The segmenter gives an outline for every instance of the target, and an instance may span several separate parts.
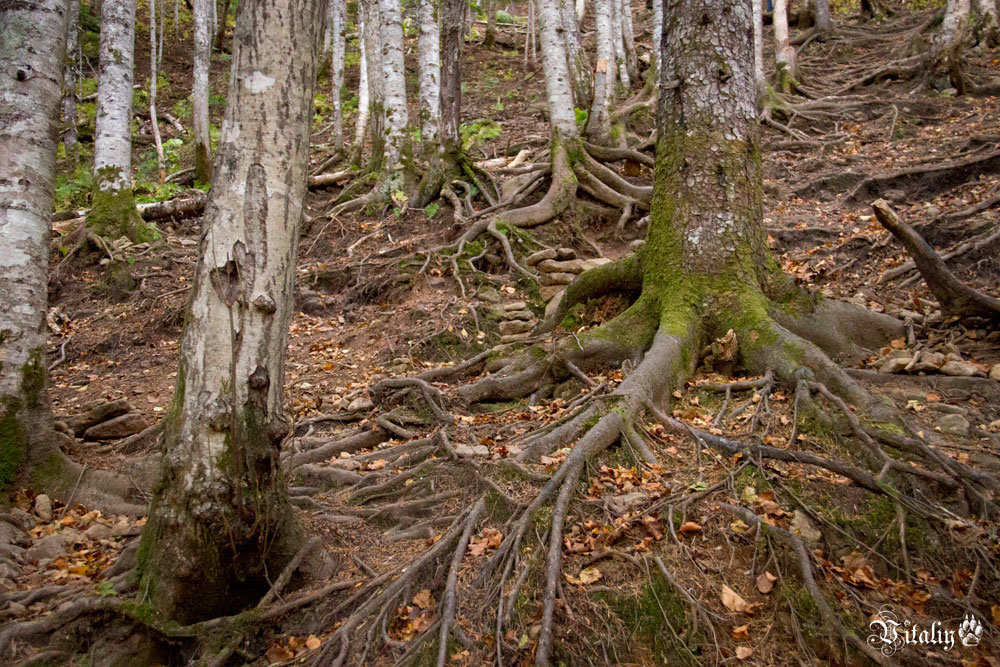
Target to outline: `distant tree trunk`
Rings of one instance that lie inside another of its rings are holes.
[[[426,155],[437,154],[439,145],[438,139],[440,120],[441,90],[440,86],[441,74],[440,35],[438,9],[440,0],[418,0],[419,27],[418,48],[419,92],[419,110],[422,150]]]
[[[486,14],[486,30],[483,45],[486,49],[491,49],[495,46],[496,23],[496,0],[486,0],[484,6],[484,10]]]
[[[630,0],[619,0],[620,4],[623,44],[626,66],[629,73],[630,80],[634,80],[638,79],[638,61],[634,37],[634,32],[632,10]]]
[[[654,83],[654,88],[658,81],[658,77],[661,67],[662,54],[661,49],[663,30],[663,8],[664,0],[652,0],[652,52],[650,58],[650,75],[648,80]],[[760,0],[752,0],[757,4],[754,6],[759,7]]]
[[[988,46],[994,47],[1000,44],[1000,24],[998,24],[998,14],[995,0],[974,0],[974,7],[979,20],[978,21],[977,29]]]
[[[564,33],[566,39],[568,63],[573,83],[574,100],[577,107],[586,110],[591,103],[592,95],[591,69],[575,14],[572,0],[559,0]]]
[[[359,2],[358,40],[360,53],[359,62],[358,105],[355,121],[354,136],[351,151],[350,163],[355,166],[360,166],[365,134],[370,112],[370,86],[368,80],[368,71],[369,67],[367,54],[368,52],[366,35],[368,31],[367,19],[363,17],[362,7],[364,3]]]
[[[335,150],[340,151],[343,146],[343,131],[342,92],[344,84],[345,50],[346,0],[332,0],[332,9],[330,30],[332,39],[331,52],[331,95],[330,100],[333,112],[333,133],[332,142]]]
[[[612,31],[613,27],[612,12],[612,4],[617,0],[594,0],[594,18],[596,30],[596,52],[597,58],[594,73],[594,92],[587,123],[586,135],[593,143],[608,144],[611,138],[610,109],[615,83],[615,63]]]
[[[381,37],[382,75],[384,91],[385,137],[385,169],[388,174],[404,167],[404,157],[409,158],[408,117],[404,63],[402,18],[400,0],[378,0],[381,23]]]
[[[754,78],[757,90],[758,102],[761,101],[766,90],[767,83],[764,71],[763,56],[764,30],[763,32],[763,0],[752,0],[752,13],[754,40]]]
[[[774,0],[772,16],[775,42],[775,51],[776,73],[775,88],[780,91],[786,93],[790,92],[794,81],[797,77],[795,51],[789,40],[788,14],[787,0]]]
[[[366,32],[364,37],[366,41],[367,77],[369,88],[369,134],[371,138],[371,153],[368,170],[372,172],[377,172],[384,167],[385,123],[385,114],[384,97],[385,85],[382,64],[382,53],[381,20],[378,0],[359,0],[366,12],[365,19]]]
[[[195,182],[211,183],[211,150],[209,108],[209,80],[211,53],[210,12],[215,0],[193,0],[193,73],[192,96],[193,117],[192,121],[195,141]]]
[[[812,0],[815,22],[814,26],[817,32],[821,35],[827,35],[831,32],[832,28],[831,18],[829,4],[829,0]]]
[[[187,623],[237,611],[260,597],[301,544],[302,531],[289,504],[279,461],[279,445],[290,427],[281,407],[289,320],[292,314],[296,253],[306,184],[313,95],[325,7],[319,0],[244,0],[239,3],[227,108],[218,147],[217,171],[202,225],[204,230],[181,343],[180,365],[173,404],[165,423],[163,479],[153,499],[139,550],[140,586],[156,610],[172,620]]]
[[[62,109],[61,113],[62,129],[62,139],[66,156],[75,166],[78,160],[76,105],[77,101],[76,88],[78,77],[79,29],[79,18],[80,0],[69,0],[68,13],[65,64],[63,70]]]
[[[456,152],[461,149],[459,129],[461,114],[461,50],[462,44],[461,17],[465,4],[464,0],[441,0],[443,4],[442,18],[441,103],[441,143],[446,152]]]
[[[133,240],[150,240],[153,236],[152,230],[144,223],[136,210],[131,183],[131,131],[133,88],[133,62],[135,2],[131,0],[102,0],[102,6],[97,101],[94,148],[94,189],[91,209],[86,223],[99,234],[113,239],[125,236]]]
[[[968,38],[969,34],[970,0],[947,0],[945,13],[940,29],[935,38],[932,47],[933,66],[937,69],[942,69],[947,72],[951,84],[956,90],[959,95],[964,95],[967,87],[961,64],[962,51]]]
[[[610,0],[611,15],[612,21],[612,39],[619,82],[620,82],[623,94],[627,94],[630,89],[631,84],[623,35],[623,26],[622,7],[621,0]]]
[[[222,0],[222,11],[218,14],[218,18],[215,32],[213,42],[216,48],[220,48],[227,26],[229,9],[230,11],[231,0]]]
[[[0,491],[7,492],[35,450],[50,443],[52,421],[47,394],[47,364],[45,352],[49,249],[62,73],[67,26],[67,3],[63,0],[37,0],[33,2],[0,4],[0,191],[0,375]]]
[[[150,96],[149,111],[151,126],[157,157],[157,161],[160,185],[165,182],[166,176],[164,153],[158,122],[156,101],[157,97],[157,60],[156,47],[157,43],[156,20],[156,0],[149,0],[150,20],[149,24],[150,38],[150,77],[149,92]]]

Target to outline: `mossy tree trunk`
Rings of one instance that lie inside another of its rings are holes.
[[[66,157],[75,165],[78,159],[76,105],[77,101],[76,88],[79,73],[78,69],[79,43],[79,14],[80,4],[79,0],[70,0],[68,13],[62,100],[62,132],[61,136],[64,146]]]
[[[237,610],[258,598],[298,547],[301,531],[288,502],[278,460],[279,446],[289,427],[282,410],[283,371],[292,301],[298,235],[306,184],[313,93],[325,8],[322,0],[250,0],[239,3],[227,109],[222,127],[213,185],[203,224],[204,231],[181,344],[180,365],[173,403],[166,420],[163,478],[155,493],[139,553],[141,587],[157,610],[176,621],[187,622]]]
[[[91,209],[86,223],[99,235],[114,239],[125,236],[134,241],[147,241],[153,238],[153,231],[140,217],[135,207],[131,181],[131,132],[133,89],[133,64],[135,3],[130,0],[104,0],[101,4],[101,28],[99,58],[98,88],[94,148],[94,187]]]
[[[211,179],[211,150],[209,116],[209,78],[212,38],[210,22],[213,0],[193,0],[193,50],[192,121],[195,143],[195,181],[202,183],[209,183]]]
[[[45,354],[48,256],[64,52],[66,42],[67,8],[66,0],[41,0],[33,3],[9,3],[0,5],[0,188],[0,489],[8,490],[33,452],[49,441],[52,421],[46,393],[46,363]]]

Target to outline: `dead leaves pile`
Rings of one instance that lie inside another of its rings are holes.
[[[429,589],[422,589],[415,594],[410,604],[401,606],[396,610],[396,614],[392,620],[388,629],[389,637],[399,641],[409,641],[424,632],[432,626],[436,619],[436,602]]]

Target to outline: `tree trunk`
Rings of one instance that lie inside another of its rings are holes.
[[[588,117],[586,132],[588,139],[597,144],[608,144],[611,138],[610,109],[615,83],[615,63],[612,33],[613,26],[612,13],[612,4],[617,0],[594,0],[594,18],[596,30],[596,52],[597,58],[594,74],[594,89],[593,100]]]
[[[150,37],[150,78],[149,93],[150,97],[149,108],[149,113],[154,143],[157,155],[157,161],[160,185],[165,182],[166,174],[163,147],[158,122],[156,101],[157,97],[157,60],[156,47],[157,43],[156,20],[156,0],[149,0],[150,21],[149,25]]]
[[[0,491],[8,491],[32,453],[48,440],[52,422],[47,395],[47,365],[45,353],[49,245],[59,113],[67,27],[67,3],[63,0],[40,0],[30,3],[7,3],[0,6],[0,175],[0,315]]]
[[[385,108],[384,103],[385,85],[383,73],[382,56],[381,18],[378,0],[360,0],[365,12],[367,71],[367,77],[369,88],[369,134],[371,138],[371,154],[369,164],[369,172],[376,172],[384,167],[385,124]]]
[[[649,80],[655,84],[658,80],[659,73],[661,69],[661,49],[663,29],[663,6],[664,0],[652,0],[652,52],[650,58],[650,69]],[[759,6],[760,0],[752,0],[758,4],[754,6]]]
[[[496,24],[496,0],[487,0],[484,4],[484,10],[486,13],[486,29],[483,45],[486,49],[491,49],[495,46]]]
[[[408,126],[409,122],[407,108],[403,45],[403,33],[400,0],[378,0],[381,23],[382,74],[384,90],[385,138],[385,171],[391,174],[403,167],[404,155],[409,151]]]
[[[420,30],[418,41],[418,55],[421,140],[422,149],[425,155],[436,155],[439,147],[438,140],[440,117],[441,92],[440,85],[441,74],[440,33],[438,11],[438,0],[419,0],[418,6]]]
[[[576,18],[572,0],[559,0],[564,32],[566,38],[568,63],[573,83],[574,100],[577,107],[581,109],[587,109],[592,99],[592,90],[590,65]]]
[[[815,30],[822,35],[827,35],[831,32],[832,28],[831,18],[829,4],[829,0],[812,0],[815,17]]]
[[[536,7],[543,68],[546,82],[547,103],[551,127],[555,140],[578,140],[571,84],[571,79],[568,68],[566,50],[561,17],[558,4],[547,0],[535,0]]]
[[[638,61],[634,38],[634,33],[632,9],[630,0],[619,0],[620,8],[624,54],[629,77],[633,81],[638,79]]]
[[[610,0],[610,4],[612,24],[612,40],[615,56],[615,62],[617,69],[618,79],[621,85],[623,95],[627,95],[630,89],[631,84],[623,35],[623,28],[622,7],[621,0]]]
[[[221,48],[222,41],[226,30],[229,10],[231,4],[231,0],[223,0],[222,5],[222,10],[219,14],[213,42],[216,48]]]
[[[103,0],[101,7],[100,54],[94,148],[94,188],[92,205],[87,224],[102,236],[114,239],[125,236],[134,241],[147,241],[153,238],[152,230],[143,222],[136,211],[131,182],[131,129],[133,90],[133,62],[135,3],[131,0]]]
[[[239,3],[228,102],[218,149],[218,167],[203,223],[203,235],[181,343],[180,364],[174,399],[164,427],[164,476],[152,502],[139,551],[140,585],[157,611],[178,622],[187,623],[238,610],[258,599],[269,588],[268,573],[273,577],[298,549],[302,531],[289,505],[278,458],[280,444],[289,427],[282,409],[283,374],[294,283],[297,247],[306,183],[313,94],[325,7],[319,0],[246,0]]]
[[[995,0],[974,0],[974,7],[979,20],[977,28],[987,46],[994,47],[1000,44],[1000,23],[998,23],[998,17],[997,8]]]
[[[363,3],[359,2],[358,41],[360,54],[359,63],[358,106],[355,119],[354,136],[351,151],[350,163],[355,166],[360,167],[365,135],[370,113],[370,86],[368,80],[369,65],[368,60],[367,20],[364,16]]]
[[[576,0],[576,17],[578,25],[582,23],[584,19],[586,11],[586,0]]]
[[[195,182],[211,183],[211,151],[209,109],[209,80],[211,53],[210,12],[214,0],[193,0],[193,82],[192,87],[193,127],[195,143]]]
[[[68,13],[65,64],[63,71],[62,112],[62,139],[66,156],[75,166],[78,159],[76,106],[77,101],[76,86],[79,75],[78,66],[79,40],[79,18],[80,0],[69,0]]]
[[[947,0],[945,14],[939,31],[935,38],[932,48],[933,67],[946,71],[951,84],[956,90],[958,95],[965,95],[966,83],[961,64],[962,51],[968,37],[970,9],[970,0]]]
[[[763,0],[752,0],[754,55],[754,77],[758,96],[758,100],[762,100],[767,86],[764,70],[763,57],[763,45],[764,41],[763,20]]]
[[[461,18],[464,7],[464,0],[443,0],[442,32],[441,93],[442,97],[441,120],[441,142],[446,151],[452,152],[461,149],[459,132],[461,115],[461,53],[462,49]]]
[[[795,51],[789,40],[788,13],[787,0],[774,0],[772,17],[774,30],[776,71],[775,88],[783,93],[789,93],[797,77]]]
[[[330,28],[332,41],[331,50],[331,93],[330,100],[333,112],[333,131],[332,142],[334,150],[341,151],[343,144],[343,126],[342,95],[344,84],[346,5],[345,0],[332,0],[332,10]]]

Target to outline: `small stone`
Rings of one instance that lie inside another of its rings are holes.
[[[793,517],[791,523],[792,532],[798,534],[806,542],[818,542],[822,537],[821,531],[815,528],[807,515],[802,511],[797,509],[793,513]]]
[[[105,539],[109,539],[112,535],[112,528],[106,524],[96,523],[87,529],[84,534],[88,539],[97,541]]]
[[[504,319],[509,320],[527,320],[529,321],[535,318],[534,314],[528,310],[519,311],[505,312],[503,315]]]
[[[520,320],[508,320],[500,323],[500,331],[501,335],[521,334],[520,333],[530,332],[534,326],[532,322]]]
[[[629,245],[629,249],[633,252],[635,252],[644,247],[645,243],[645,239],[634,239]]]
[[[352,412],[357,411],[364,411],[372,409],[374,405],[373,401],[366,396],[360,396],[351,401],[348,405],[347,409]]]
[[[582,266],[584,271],[588,270],[611,263],[611,259],[600,257],[602,258],[594,258],[586,259],[582,260]]]
[[[35,498],[34,505],[34,511],[37,517],[43,522],[48,522],[52,520],[52,503],[50,498],[44,494],[40,494]]]
[[[548,319],[553,315],[558,308],[565,294],[565,289],[556,294],[556,296],[546,305],[545,312],[545,318]]]
[[[885,374],[893,374],[902,372],[910,362],[911,357],[904,357],[900,358],[891,358],[886,360],[879,368],[879,372]]]
[[[501,302],[502,298],[500,294],[495,288],[488,286],[483,286],[478,289],[477,296],[483,301],[494,304],[497,304]]]
[[[575,250],[571,248],[563,247],[557,249],[557,253],[556,258],[559,260],[571,260],[576,258],[577,254]]]
[[[884,194],[885,198],[893,202],[898,203],[906,201],[907,197],[906,192],[902,190],[898,189],[889,189]]]
[[[15,526],[6,522],[0,522],[0,545],[23,545],[27,546],[30,542],[25,533],[20,530]]]
[[[543,285],[539,287],[539,293],[542,299],[547,302],[552,300],[556,296],[564,292],[565,290],[565,286],[559,285]]]
[[[526,257],[525,261],[528,266],[534,266],[542,261],[556,258],[558,254],[556,250],[551,248],[547,248],[531,254]]]
[[[583,272],[583,260],[576,259],[563,261],[546,260],[538,264],[537,268],[541,271],[548,273],[566,273],[579,274]]]
[[[939,370],[942,365],[946,362],[945,356],[941,353],[930,351],[925,351],[920,357],[911,370],[915,372],[935,372]]]
[[[993,380],[1000,381],[1000,363],[994,365],[991,369],[989,373],[989,379]]]
[[[84,440],[91,440],[120,439],[138,433],[148,428],[149,424],[143,416],[137,413],[128,413],[88,428],[84,434]]]
[[[83,436],[88,429],[102,422],[125,414],[131,411],[130,405],[123,399],[111,401],[95,401],[84,405],[82,411],[67,419],[67,422],[77,437]]]
[[[489,450],[486,446],[480,445],[476,445],[472,446],[463,444],[454,445],[454,450],[457,455],[464,458],[484,458],[489,456]]]
[[[523,333],[506,335],[501,337],[501,343],[505,344],[526,341],[531,338],[531,332],[525,332]]]
[[[576,274],[566,273],[543,273],[545,272],[539,274],[539,283],[544,286],[559,285],[568,285],[576,278]]]
[[[970,422],[960,414],[946,414],[937,420],[937,426],[940,432],[961,437],[967,437],[970,426]]]
[[[54,559],[66,553],[66,543],[62,535],[57,533],[42,538],[34,543],[26,552],[26,558],[35,561],[40,561],[43,559]]]
[[[968,362],[952,360],[941,366],[940,370],[944,375],[963,377],[973,377],[982,373],[974,364]]]
[[[516,301],[503,305],[502,310],[506,312],[513,311],[518,311],[523,310],[527,308],[526,302],[522,301]]]

